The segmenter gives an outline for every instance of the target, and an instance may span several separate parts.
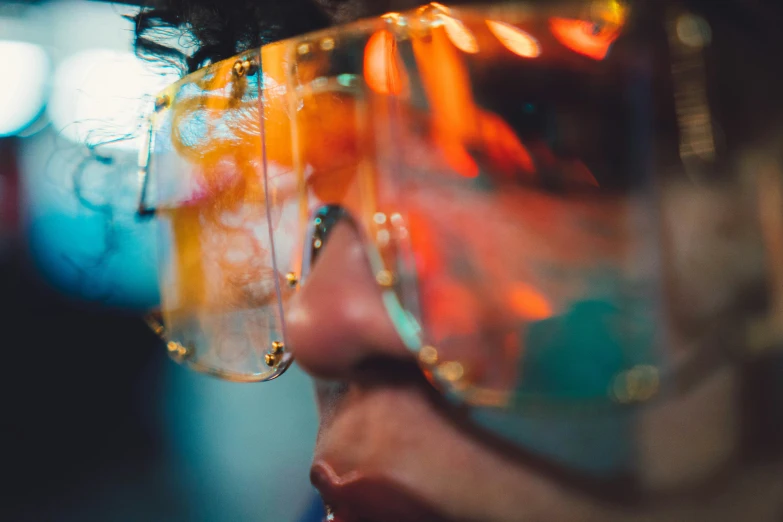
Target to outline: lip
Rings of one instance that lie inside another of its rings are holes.
[[[318,460],[313,464],[310,474],[311,483],[317,488],[323,499],[333,510],[335,522],[448,522],[442,516],[438,515],[421,499],[412,492],[386,477],[367,475],[354,470],[340,477],[326,461]]]

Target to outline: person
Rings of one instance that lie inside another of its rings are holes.
[[[150,210],[165,225],[161,315],[171,355],[197,369],[237,380],[274,379],[294,358],[315,380],[321,421],[310,477],[328,507],[329,521],[773,521],[783,516],[781,347],[783,192],[780,149],[780,7],[773,2],[652,1],[488,2],[419,5],[411,0],[289,0],[285,2],[167,0],[141,11],[136,18],[136,52],[192,74],[157,98],[148,176],[166,188]]]

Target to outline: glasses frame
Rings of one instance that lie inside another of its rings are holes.
[[[653,366],[638,366],[617,375],[606,396],[595,401],[578,399],[578,404],[587,415],[599,410],[633,407],[649,403],[661,394],[661,382],[666,381],[671,391],[667,396],[685,394],[722,367],[737,364],[783,348],[783,340],[772,331],[773,325],[748,325],[747,331],[726,330],[718,320],[707,332],[699,345],[708,348],[699,350],[683,364],[665,371]],[[148,202],[150,179],[149,166],[155,139],[154,119],[156,114],[170,105],[178,88],[196,78],[233,62],[232,70],[235,75],[260,75],[261,47],[209,65],[182,78],[165,89],[155,97],[154,110],[149,118],[144,145],[140,151],[138,165],[139,198],[136,213],[139,219],[151,219],[167,208],[154,206]],[[558,409],[565,401],[571,409],[574,399],[510,396],[468,385],[455,388],[448,386],[451,379],[446,375],[440,388],[458,401],[473,406],[484,406],[524,412]],[[667,16],[673,63],[672,67],[675,90],[680,93],[704,83],[704,78],[682,76],[678,71],[687,71],[698,76],[700,52],[676,37],[675,21],[689,13],[671,10]],[[378,29],[378,19],[374,18],[303,35],[267,45],[287,44],[299,46],[308,45],[347,32],[374,30]],[[260,382],[252,377],[244,378],[190,361],[188,348],[175,341],[167,341],[167,349],[171,358],[198,371],[236,382]],[[294,360],[281,342],[274,342],[266,356],[273,373],[262,381],[275,379],[284,373]],[[681,156],[687,171],[693,162],[687,151],[694,151],[706,137],[687,130],[688,118],[678,115],[681,130]],[[405,341],[415,353],[422,367],[436,376],[437,355],[430,352],[435,348],[424,345],[414,346],[414,340]],[[747,346],[749,337],[753,339],[751,348],[728,352],[709,348],[717,344],[726,346],[726,339],[739,336],[735,346]],[[151,329],[166,342],[166,332],[162,321],[152,314],[148,319]],[[404,23],[406,14],[390,13],[380,18],[391,27]],[[452,10],[436,3],[431,3],[409,13],[419,15],[425,9],[436,9],[450,14]],[[303,282],[294,274],[288,274],[289,284],[298,287]],[[706,105],[702,110],[708,112]]]

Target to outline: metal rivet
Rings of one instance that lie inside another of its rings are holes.
[[[256,66],[255,62],[247,59],[235,62],[233,69],[234,74],[240,77],[247,75],[253,75],[256,71]]]
[[[167,343],[167,348],[169,355],[176,359],[183,359],[191,355],[192,351],[191,349],[175,341],[171,341]]]
[[[277,355],[281,354],[284,350],[284,343],[283,343],[279,341],[274,341],[273,343],[272,341],[272,346],[271,353],[275,355]]]
[[[297,48],[297,53],[300,55],[305,55],[309,53],[311,49],[311,47],[309,43],[301,43]]]
[[[233,67],[233,72],[238,76],[243,76],[245,73],[245,67],[244,62],[240,61],[236,61]]]
[[[460,380],[464,375],[464,367],[458,362],[451,361],[441,364],[438,368],[438,373],[440,377],[448,381],[453,383]]]
[[[390,234],[388,230],[379,230],[376,235],[376,241],[379,246],[383,247],[387,246],[390,240]]]
[[[158,111],[162,110],[166,108],[170,105],[170,97],[167,95],[162,95],[157,97],[155,101],[155,110]]]
[[[333,38],[329,37],[328,37],[321,40],[320,45],[321,49],[325,51],[329,51],[335,48],[335,42]]]
[[[648,365],[641,365],[632,368],[620,374],[615,378],[611,388],[611,394],[616,401],[622,403],[644,402],[656,395],[659,389],[660,379],[658,370],[656,367]]]
[[[424,364],[430,366],[437,364],[438,360],[438,354],[437,350],[433,347],[429,345],[424,345],[419,352],[419,360]]]
[[[145,321],[155,335],[163,336],[165,332],[165,328],[162,322],[162,318],[157,317],[154,315],[150,315],[145,318]]]
[[[298,279],[297,275],[293,272],[289,272],[285,277],[289,287],[296,287],[298,283]]]
[[[376,275],[376,280],[379,285],[385,288],[391,287],[394,283],[394,277],[392,273],[388,270],[380,270]]]
[[[279,360],[278,356],[274,354],[270,353],[269,353],[265,355],[264,360],[266,365],[272,367],[276,366],[278,364]]]

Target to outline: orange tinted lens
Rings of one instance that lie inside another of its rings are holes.
[[[732,192],[744,197],[721,199],[729,217],[753,214],[748,187],[730,167],[720,186],[694,188],[687,183],[695,157],[715,159],[706,96],[687,97],[705,77],[680,77],[695,70],[673,60],[696,59],[692,45],[653,39],[618,1],[507,5],[477,9],[449,9],[439,4],[265,46],[259,53],[214,66],[172,88],[155,119],[155,149],[151,171],[158,182],[158,198],[171,208],[161,214],[163,310],[171,338],[183,344],[186,358],[215,372],[260,379],[274,376],[290,359],[284,345],[285,304],[298,285],[305,284],[313,253],[324,245],[313,233],[324,205],[342,207],[357,225],[391,319],[433,382],[468,402],[510,408],[535,400],[569,404],[643,401],[661,391],[666,376],[691,360],[708,332],[700,321],[687,333],[689,342],[666,342],[683,307],[663,290],[693,298],[684,288],[707,294],[709,277],[682,277],[682,270],[695,256],[679,227],[671,227],[672,207],[699,214],[680,202],[710,200],[705,194]],[[748,255],[756,260],[761,242],[749,240]]]
[[[251,53],[239,59],[220,63],[175,85],[159,98],[158,109],[153,119],[154,143],[149,168],[159,212],[161,311],[171,354],[200,370],[236,380],[260,380],[276,375],[275,366],[267,364],[271,343],[283,339],[277,291],[280,275],[274,270],[265,199],[263,153],[258,105],[257,56]]]

